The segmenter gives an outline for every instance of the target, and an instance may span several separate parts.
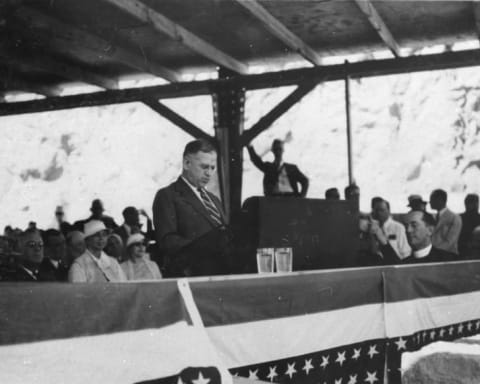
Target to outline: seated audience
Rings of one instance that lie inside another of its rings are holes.
[[[339,192],[337,188],[330,188],[325,191],[325,199],[328,200],[340,200],[340,196]]]
[[[28,229],[20,235],[18,241],[19,252],[17,262],[15,267],[5,279],[9,281],[28,282],[49,281],[50,276],[40,275],[39,268],[44,258],[43,247],[43,241],[39,232],[35,229]]]
[[[132,235],[128,238],[126,246],[127,260],[121,264],[121,266],[128,280],[142,280],[161,279],[162,276],[157,264],[149,259],[149,257],[145,250],[145,238],[140,232]]]
[[[65,239],[62,233],[54,229],[49,229],[43,233],[44,251],[44,258],[39,269],[40,273],[49,280],[54,281],[67,281],[69,265],[67,265],[66,248]]]
[[[411,208],[411,211],[426,211],[427,202],[423,200],[423,199],[420,195],[416,194],[413,194],[408,197],[408,202],[410,203],[406,206]]]
[[[473,239],[473,230],[478,226],[480,226],[479,201],[479,196],[476,194],[468,194],[465,198],[464,202],[465,208],[465,212],[461,214],[462,226],[461,231],[459,236],[458,245],[459,253],[462,258],[466,257],[466,255]]]
[[[251,160],[258,169],[264,173],[263,186],[265,196],[295,196],[306,197],[309,186],[309,180],[299,169],[295,164],[291,164],[283,162],[284,144],[283,140],[275,139],[272,144],[271,149],[274,155],[274,162],[264,162],[261,158],[255,151],[252,145],[248,145],[247,149]]]
[[[122,269],[116,260],[112,257],[106,255],[103,251],[106,245],[108,232],[103,222],[96,220],[92,220],[84,224],[84,234],[86,246],[86,252],[79,257],[75,259],[70,269],[68,278],[70,282],[112,282],[125,281],[126,279]]]
[[[407,240],[405,228],[402,224],[396,221],[391,217],[390,210],[390,203],[382,198],[374,198],[372,201],[372,219],[379,226],[380,230],[384,233],[388,240],[388,242],[395,252],[397,256],[401,259],[408,257],[412,252]],[[376,251],[381,253],[379,247],[375,247]]]
[[[104,250],[107,255],[112,257],[116,259],[119,263],[123,261],[125,252],[124,247],[124,242],[123,242],[121,237],[117,234],[113,233],[113,234],[108,235],[107,242],[107,244]]]
[[[434,232],[435,224],[434,218],[429,214],[423,211],[410,211],[406,217],[406,229],[408,242],[412,250],[411,255],[401,260],[388,241],[388,237],[384,234],[379,225],[374,223],[371,229],[372,233],[376,236],[380,244],[380,248],[383,258],[381,263],[386,264],[392,264],[403,263],[408,264],[419,263],[440,262],[453,261],[457,258],[455,254],[439,249],[432,245],[432,236]]]
[[[432,242],[433,246],[458,255],[458,250],[457,243],[461,231],[462,223],[460,216],[454,213],[446,207],[447,199],[447,193],[440,189],[432,191],[430,198],[430,204],[432,208],[437,211],[436,225],[432,237]]]
[[[85,252],[86,248],[84,238],[83,232],[75,230],[68,233],[66,237],[67,253],[67,264],[71,266],[74,260]]]

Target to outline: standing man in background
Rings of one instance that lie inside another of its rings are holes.
[[[283,162],[284,142],[278,139],[274,139],[271,149],[274,155],[274,162],[264,162],[250,144],[247,148],[251,160],[256,167],[264,173],[263,186],[265,196],[295,196],[306,197],[309,185],[309,179],[300,171],[296,165]]]
[[[458,255],[458,249],[457,244],[461,230],[462,225],[462,221],[459,215],[456,214],[446,207],[447,199],[447,194],[444,190],[436,189],[430,194],[430,202],[431,208],[437,211],[436,220],[436,224],[432,236],[432,243],[434,247]]]
[[[479,199],[478,194],[468,194],[465,198],[464,202],[465,208],[465,212],[460,215],[462,222],[462,227],[458,242],[458,246],[460,255],[463,259],[468,254],[472,253],[468,251],[472,247],[474,238],[473,234],[476,227],[480,226]]]
[[[226,226],[227,222],[220,200],[206,188],[215,172],[217,163],[217,153],[212,144],[204,140],[193,140],[186,145],[183,155],[183,168],[181,176],[173,183],[157,192],[153,204],[153,218],[157,244],[165,259],[166,277],[195,276],[222,274],[227,273],[229,233]]]

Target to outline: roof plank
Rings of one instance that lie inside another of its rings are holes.
[[[11,79],[7,81],[0,79],[0,89],[4,89],[3,88],[9,92],[17,90],[29,93],[33,93],[41,95],[48,97],[55,97],[60,95],[63,90],[63,88],[59,86],[53,86],[35,85],[28,82],[24,80],[18,79]]]
[[[477,36],[480,41],[480,1],[478,0],[476,1],[472,1],[473,13],[476,29]]]
[[[364,62],[351,63],[347,66],[341,65],[322,66],[251,75],[219,80],[210,80],[176,83],[157,86],[106,91],[76,95],[56,97],[43,100],[33,100],[20,102],[4,103],[0,105],[0,116],[7,115],[86,107],[141,101],[148,97],[155,97],[156,99],[182,97],[211,94],[218,87],[233,85],[243,87],[247,90],[251,90],[299,84],[307,81],[319,83],[325,81],[343,80],[347,75],[351,78],[357,78],[415,72],[467,67],[480,66],[480,49],[449,52],[444,53],[375,60]]]
[[[166,17],[150,7],[138,0],[102,0],[119,8],[138,19],[154,28],[154,29],[167,35],[174,40],[188,47],[197,53],[220,65],[230,69],[238,73],[243,74],[248,73],[248,66],[242,62],[236,59],[207,42]]]
[[[355,2],[368,19],[370,23],[384,42],[388,47],[396,58],[401,56],[400,47],[387,26],[381,17],[378,13],[373,5],[370,0],[355,0]]]
[[[262,22],[263,25],[277,38],[293,50],[297,52],[306,59],[315,65],[322,65],[322,59],[318,53],[290,30],[276,18],[256,0],[234,0],[240,5],[246,9],[253,16]]]
[[[34,53],[32,51],[27,60],[19,51],[10,49],[0,49],[0,62],[10,66],[30,67],[48,73],[54,74],[71,80],[78,81],[99,86],[106,89],[118,89],[118,81],[96,73],[89,71],[56,58],[54,59],[46,54]]]
[[[46,25],[56,40],[62,40],[62,35],[69,38],[63,38],[63,47],[71,45],[72,41],[77,45],[83,46],[97,52],[96,47],[102,48],[101,55],[122,63],[128,66],[165,79],[172,82],[181,80],[180,74],[153,61],[146,60],[142,57],[119,45],[115,45],[94,34],[67,24],[60,20],[45,13],[32,8],[22,7],[15,11],[15,16],[31,27],[37,25]]]

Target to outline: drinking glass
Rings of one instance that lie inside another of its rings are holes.
[[[276,271],[279,273],[292,272],[292,248],[276,248],[275,253]]]
[[[274,269],[274,249],[272,248],[259,248],[256,255],[257,259],[257,267],[258,273],[272,273]]]

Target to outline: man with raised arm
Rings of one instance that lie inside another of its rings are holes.
[[[275,158],[273,162],[264,162],[250,144],[247,148],[251,160],[256,167],[264,173],[263,186],[265,196],[295,196],[306,197],[309,185],[309,179],[300,171],[296,165],[283,162],[284,142],[278,139],[274,139],[271,149]]]

